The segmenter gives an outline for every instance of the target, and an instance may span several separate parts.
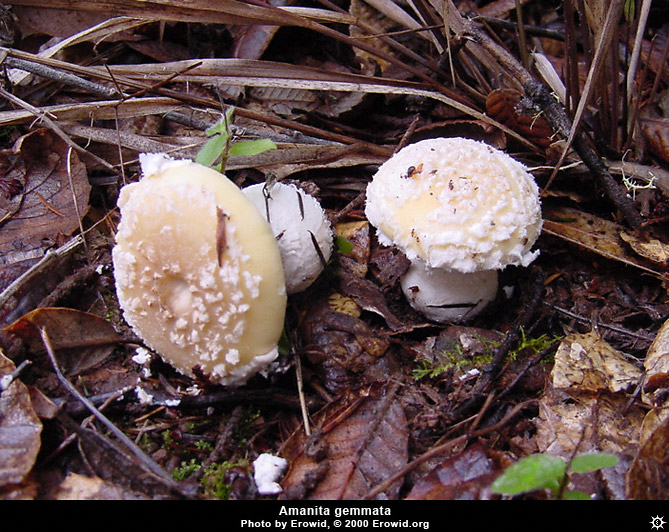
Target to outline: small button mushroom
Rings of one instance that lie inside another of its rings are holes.
[[[401,281],[403,291],[414,308],[434,321],[460,321],[474,316],[496,297],[498,271],[510,265],[528,266],[539,253],[531,249],[540,233],[542,225],[539,191],[533,178],[523,165],[508,155],[482,142],[463,138],[433,138],[410,144],[398,152],[381,166],[368,186],[365,213],[370,223],[376,227],[379,242],[384,245],[395,245],[404,252],[412,264]]]
[[[167,362],[185,375],[194,376],[197,372],[207,376],[212,382],[227,385],[240,385],[278,356],[277,344],[283,328],[286,305],[285,280],[278,247],[268,224],[235,184],[218,172],[187,160],[174,160],[164,155],[140,155],[143,175],[142,180],[122,187],[118,201],[121,217],[112,254],[118,298],[126,320],[138,335]]]
[[[280,250],[286,278],[286,288],[289,295],[303,291],[313,283],[323,270],[333,251],[333,233],[331,225],[317,199],[293,184],[276,182],[272,184],[259,183],[242,189],[247,198],[254,204],[269,223],[276,238]]]

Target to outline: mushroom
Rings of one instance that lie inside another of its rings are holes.
[[[187,376],[204,375],[212,382],[227,385],[239,385],[273,361],[278,355],[277,343],[282,332],[286,306],[285,280],[279,250],[269,225],[236,185],[219,172],[187,160],[174,160],[162,154],[142,154],[140,158],[143,176],[141,180],[122,187],[118,201],[121,217],[112,254],[118,299],[126,321],[148,346],[179,371]]]
[[[313,283],[323,270],[333,251],[333,233],[331,225],[317,199],[294,185],[280,182],[255,184],[241,189],[246,197],[253,203],[268,222],[278,243],[281,254],[286,280],[286,288],[289,295],[303,291]]]
[[[496,297],[498,282],[498,271],[510,265],[528,266],[540,252],[530,250],[541,232],[542,222],[538,187],[523,165],[508,155],[482,142],[463,138],[434,138],[416,142],[405,147],[380,166],[367,188],[366,217],[376,227],[379,244],[394,245],[405,253],[411,264],[401,281],[403,291],[411,305],[429,319],[440,322],[461,321],[474,316]]]

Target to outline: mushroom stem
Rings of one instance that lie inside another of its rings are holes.
[[[437,268],[431,268],[421,261],[413,261],[401,280],[401,286],[404,293],[411,306],[430,320],[441,323],[448,322],[457,322],[469,319],[481,312],[496,297],[498,288],[498,272],[494,270],[484,270],[467,273],[452,270]]]

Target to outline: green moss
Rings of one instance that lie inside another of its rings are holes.
[[[193,457],[190,461],[182,461],[180,465],[171,472],[172,477],[177,481],[181,481],[185,480],[200,469],[201,465],[197,463]]]
[[[448,348],[436,352],[433,359],[422,359],[417,361],[417,366],[412,373],[415,380],[434,379],[451,370],[464,372],[483,367],[492,361],[493,352],[501,343],[477,334],[476,339],[483,346],[483,350],[473,355],[466,353],[461,343],[454,341]],[[557,341],[560,337],[550,337],[544,334],[536,338],[529,338],[521,327],[520,334],[520,339],[517,346],[509,352],[507,356],[511,360],[515,360],[521,352],[529,351],[533,353],[541,352]]]
[[[226,482],[225,478],[227,471],[233,467],[239,466],[245,468],[249,468],[248,460],[242,459],[235,461],[227,461],[220,463],[216,463],[206,468],[201,483],[202,488],[206,497],[212,499],[229,499],[231,491],[231,486]]]

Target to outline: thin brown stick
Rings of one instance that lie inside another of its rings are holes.
[[[642,229],[643,221],[638,211],[622,186],[615,180],[602,160],[590,144],[587,139],[570,120],[563,106],[553,97],[549,88],[544,84],[533,77],[510,53],[499,45],[470,21],[467,25],[467,30],[474,39],[496,57],[502,66],[520,81],[530,104],[546,117],[556,132],[567,140],[568,145],[573,144],[575,150],[600,184],[609,199],[622,214],[627,223],[634,229]],[[553,178],[561,166],[561,160],[555,167],[553,174],[545,186],[544,191],[549,187]],[[578,107],[581,109],[588,97],[585,90]],[[593,70],[597,72],[597,67],[593,64]]]
[[[158,479],[167,487],[176,493],[185,496],[190,496],[166,471],[155,462],[105,416],[85,397],[77,390],[63,374],[60,369],[51,341],[46,328],[42,327],[39,332],[44,346],[55,373],[60,383],[89,410],[89,412],[109,430],[115,437],[119,439],[147,470]]]
[[[476,439],[499,430],[502,428],[522,410],[528,406],[535,403],[537,400],[529,400],[515,406],[497,423],[488,427],[465,434],[448,441],[429,450],[409,463],[399,471],[381,483],[373,487],[363,498],[365,500],[373,499],[374,497],[388,489],[391,485],[405,476],[421,464],[446,452],[459,445],[463,444],[472,439]]]

